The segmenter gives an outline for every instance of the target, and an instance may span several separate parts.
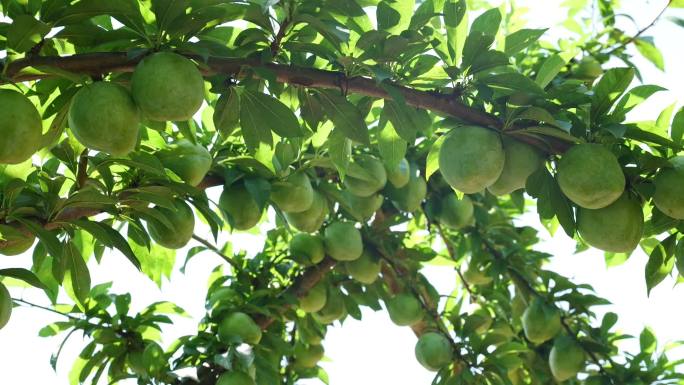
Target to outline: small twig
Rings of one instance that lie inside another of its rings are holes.
[[[456,261],[456,253],[451,242],[447,237],[440,224],[436,223],[433,223],[433,227],[437,228],[439,234],[445,244],[448,253],[452,260]],[[465,278],[457,265],[455,270],[461,281],[464,287],[468,293],[471,298],[475,298],[478,296],[473,291],[470,284]]]
[[[651,22],[651,23],[641,29],[634,35],[616,47],[607,52],[606,55],[611,55],[617,51],[623,49],[628,45],[634,42],[644,33],[655,25],[669,7],[673,0],[669,0],[665,6]]]
[[[194,234],[193,234],[192,238],[196,241],[200,243],[219,256],[236,269],[240,269],[241,267],[236,261],[222,252],[219,248],[208,241]]]
[[[79,321],[83,321],[83,319],[69,314],[58,311],[54,309],[43,306],[26,301],[22,299],[12,298],[13,301],[27,306],[36,308],[54,313],[68,318],[72,320]]]

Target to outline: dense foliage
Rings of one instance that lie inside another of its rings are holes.
[[[72,370],[72,383],[112,383],[131,378],[143,384],[291,385],[304,378],[328,378],[318,365],[327,328],[346,317],[361,318],[360,308],[387,309],[394,324],[411,327],[417,337],[416,360],[436,374],[434,384],[683,384],[683,377],[647,328],[639,337],[641,353],[626,354],[615,344],[628,337],[615,331],[616,313],[597,318],[593,308],[607,303],[590,287],[543,268],[550,255],[535,250],[537,231],[513,221],[530,208],[551,232],[558,227],[576,240],[578,250],[594,247],[605,251],[609,263],[618,263],[639,246],[649,255],[644,277],[650,290],[670,274],[684,274],[684,162],[682,156],[684,112],[671,105],[654,121],[628,122],[629,111],[663,87],[638,83],[639,71],[631,62],[631,47],[662,69],[662,56],[644,31],[631,35],[617,28],[613,0],[569,1],[568,37],[556,42],[544,40],[545,30],[525,28],[513,0],[493,9],[485,1],[416,0],[1,0],[0,47],[4,55],[0,94],[0,254],[32,256],[32,268],[0,269],[0,328],[10,321],[12,306],[31,305],[10,295],[18,279],[43,291],[66,320],[44,327],[42,337],[81,332],[89,339]],[[192,243],[184,261],[207,249],[222,257],[205,297],[207,312],[194,335],[182,337],[170,346],[160,346],[160,331],[184,310],[169,302],[155,303],[135,315],[129,311],[131,295],[110,293],[110,284],[92,285],[87,261],[108,258],[114,249],[159,285],[174,267],[175,251]],[[221,232],[253,230],[267,218],[275,218],[260,254],[231,253],[195,231],[200,222],[207,224],[215,241]],[[453,293],[438,293],[420,269],[434,262],[452,265],[460,287]],[[74,301],[70,304],[55,303],[61,289]],[[608,69],[611,58],[625,64]],[[212,200],[209,188],[222,189]],[[684,7],[678,0],[667,6]]]

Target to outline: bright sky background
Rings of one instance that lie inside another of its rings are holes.
[[[576,255],[572,255],[575,245],[560,229],[554,238],[548,239],[538,248],[555,255],[548,268],[570,277],[576,281],[593,285],[599,295],[611,300],[614,305],[603,307],[601,311],[613,311],[621,316],[617,327],[626,333],[637,335],[646,324],[652,327],[662,343],[684,338],[681,326],[684,316],[681,300],[684,296],[684,288],[674,285],[674,279],[668,279],[653,291],[648,299],[646,293],[643,272],[647,257],[639,250],[622,266],[607,270],[601,253],[593,250]],[[364,311],[363,323],[348,318],[342,327],[330,328],[325,343],[327,361],[322,364],[330,375],[331,385],[368,384],[390,383],[400,385],[429,384],[434,376],[416,362],[413,353],[415,338],[410,329],[397,327],[392,324],[385,312]],[[114,280],[113,291],[117,293],[133,292],[133,309],[137,310],[155,301],[166,300],[173,301],[188,311],[195,319],[176,319],[174,326],[166,329],[164,342],[168,344],[178,336],[195,333],[197,320],[205,314],[203,304],[209,272],[222,261],[208,251],[195,257],[189,264],[185,275],[176,271],[161,291],[149,280],[134,269],[126,259],[117,253],[107,253],[101,265],[90,264],[94,284]],[[57,350],[59,338],[39,338],[36,333],[42,326],[63,318],[41,310],[20,307],[15,309],[10,324],[0,331],[0,370],[3,385],[36,384],[67,385],[71,363],[85,343],[80,336],[74,336],[65,347],[55,374],[49,364],[50,355]],[[680,55],[684,29],[664,20],[648,33],[655,38],[665,57],[666,71],[662,73],[643,60],[635,59],[642,71],[646,82],[667,86],[671,91],[657,96],[636,111],[638,119],[655,119],[660,110],[673,102],[684,100],[684,79],[678,70],[684,67],[684,55]],[[531,27],[550,27],[553,34],[563,33],[556,26],[568,15],[560,6],[561,0],[526,0],[517,3],[534,5],[527,17]],[[645,2],[624,0],[624,10],[635,19],[638,26],[646,26],[665,4],[665,0]],[[456,284],[455,273],[449,268],[427,267],[424,272],[441,293],[450,293]],[[239,245],[255,252],[261,248],[260,238],[247,234],[234,236],[234,249]],[[43,294],[33,289],[11,288],[12,295],[43,304],[48,302]],[[0,267],[29,267],[30,255],[0,258]],[[522,221],[539,228],[536,215],[527,215]],[[636,31],[635,26],[623,18],[619,20],[627,31]],[[684,16],[684,11],[669,10],[668,15]],[[177,258],[177,267],[183,260],[186,252],[180,251]],[[627,342],[623,346],[629,350],[634,346]],[[549,235],[542,229],[540,235]],[[218,194],[214,188],[211,194]]]

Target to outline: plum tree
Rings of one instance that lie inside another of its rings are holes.
[[[560,229],[583,250],[590,247],[605,251],[610,266],[621,263],[636,249],[647,253],[643,276],[649,291],[666,279],[684,274],[683,109],[671,103],[653,118],[634,108],[664,88],[640,82],[650,77],[632,56],[640,55],[662,69],[665,60],[648,31],[660,18],[683,5],[670,0],[656,20],[630,34],[623,23],[626,11],[613,0],[563,2],[569,19],[551,33],[524,26],[523,9],[513,1],[420,0],[145,1],[139,0],[4,0],[0,2],[0,246],[0,325],[9,336],[24,314],[13,306],[33,306],[64,318],[40,330],[40,336],[82,336],[85,343],[68,376],[73,384],[244,385],[294,384],[328,379],[320,364],[329,330],[349,318],[363,321],[368,311],[386,309],[392,321],[416,335],[416,361],[434,374],[434,385],[583,384],[680,384],[682,365],[646,328],[639,337],[639,351],[624,351],[618,314],[596,310],[607,301],[590,286],[551,270],[552,255],[539,250],[540,231]],[[137,293],[116,293],[128,278],[102,273],[102,259],[121,258],[165,290],[201,258],[211,265],[206,293],[187,292],[204,314],[193,314],[198,329],[172,341],[166,333],[186,311],[167,301],[141,305]],[[455,289],[441,293],[433,278],[433,267],[452,275]]]

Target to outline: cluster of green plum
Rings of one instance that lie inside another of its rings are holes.
[[[626,180],[617,158],[613,153],[600,144],[583,143],[572,146],[557,162],[557,180],[562,193],[577,206],[576,216],[578,232],[588,244],[602,250],[612,252],[630,252],[638,245],[643,232],[644,218],[641,202],[625,190]],[[439,169],[446,182],[454,189],[467,194],[477,193],[486,190],[495,195],[504,195],[525,187],[528,177],[544,165],[544,157],[531,146],[499,134],[483,127],[465,126],[452,130],[445,138],[441,146],[439,156]],[[684,195],[680,193],[684,187],[684,157],[676,157],[671,160],[671,166],[660,170],[654,180],[655,192],[653,196],[653,204],[665,214],[676,219],[684,219]]]
[[[585,351],[575,339],[562,331],[561,317],[557,308],[547,303],[539,297],[534,297],[522,314],[522,323],[524,334],[529,341],[538,345],[542,344],[553,339],[553,344],[549,355],[548,364],[552,374],[557,381],[561,382],[575,377],[585,366]]]
[[[69,126],[76,139],[88,148],[108,153],[115,156],[124,156],[134,149],[138,141],[139,126],[142,118],[152,121],[182,121],[190,119],[199,109],[204,99],[204,81],[202,75],[194,63],[183,56],[168,52],[160,52],[148,56],[139,63],[132,75],[130,91],[121,85],[112,82],[100,81],[83,86],[72,99],[68,116]],[[43,146],[42,121],[37,109],[27,97],[16,91],[1,89],[0,94],[0,105],[3,113],[0,117],[0,133],[4,139],[0,144],[0,164],[18,164],[28,159]]]

